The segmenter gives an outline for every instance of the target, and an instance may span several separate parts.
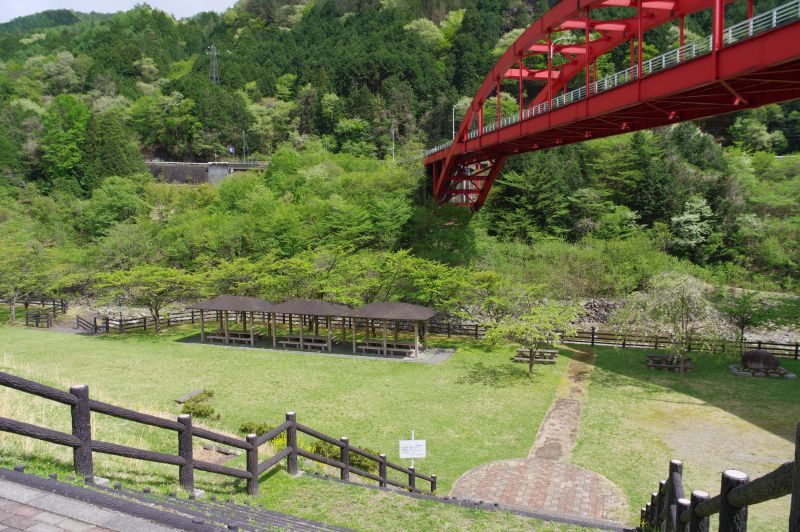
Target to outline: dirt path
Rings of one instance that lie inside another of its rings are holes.
[[[569,458],[578,436],[582,407],[592,369],[590,352],[575,351],[573,359],[569,361],[564,379],[557,390],[556,397],[545,417],[527,458],[500,461],[482,465],[462,475],[455,484],[451,493],[454,497],[490,502],[527,510],[541,510],[557,514],[577,515],[586,518],[619,521],[624,520],[627,514],[625,499],[621,491],[607,479],[591,471],[569,464]]]

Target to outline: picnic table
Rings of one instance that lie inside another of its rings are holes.
[[[278,341],[284,348],[291,347],[302,349],[314,349],[325,350],[328,346],[328,336],[303,336],[302,341],[300,335],[287,335],[284,340]],[[331,336],[331,343],[335,342],[335,337]]]
[[[647,367],[650,369],[655,369],[673,371],[680,371],[681,367],[680,359],[672,357],[671,355],[659,353],[645,353]],[[683,366],[684,370],[692,369],[692,358],[684,358],[684,362]]]
[[[393,341],[386,340],[386,353],[407,355],[409,356],[415,354],[415,347],[413,342]],[[378,354],[383,354],[383,340],[366,340],[358,344],[358,351],[365,353],[371,352]]]
[[[546,364],[555,364],[559,351],[556,349],[532,349],[523,347],[516,350],[516,355],[513,360],[516,362],[528,362]]]
[[[225,343],[230,343],[251,344],[251,333],[248,331],[233,331],[229,330],[226,338],[226,334],[224,330],[216,330],[205,334],[205,339],[208,341],[219,341]],[[258,338],[254,333],[253,337]]]

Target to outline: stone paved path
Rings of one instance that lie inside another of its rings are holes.
[[[134,517],[69,498],[3,480],[0,480],[0,531],[59,532],[67,531],[74,532],[128,531],[145,532],[167,532],[173,529],[162,526]]]
[[[482,465],[466,473],[455,482],[451,495],[459,498],[494,503],[524,510],[537,510],[606,520],[623,521],[627,515],[625,499],[620,490],[607,479],[593,472],[567,463],[577,439],[581,413],[589,377],[593,367],[590,363],[592,355],[586,352],[575,352],[574,358],[569,362],[564,380],[557,391],[556,398],[548,411],[527,458],[500,461]]]

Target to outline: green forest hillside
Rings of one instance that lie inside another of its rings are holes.
[[[418,155],[423,148],[450,138],[452,108],[461,113],[496,57],[548,4],[518,0],[343,0],[339,1],[241,0],[233,9],[179,20],[146,5],[110,16],[56,11],[10,21],[0,31],[0,300],[42,293],[111,299],[120,277],[157,278],[190,288],[177,295],[184,298],[222,292],[259,295],[273,299],[292,296],[323,297],[348,303],[395,299],[429,304],[454,312],[482,306],[509,287],[524,285],[555,298],[624,297],[659,272],[682,270],[716,284],[774,291],[800,292],[800,120],[800,104],[796,102],[524,155],[510,160],[480,214],[431,205]],[[230,177],[220,186],[159,184],[147,174],[144,158],[205,161],[241,154],[246,147],[248,157],[270,161],[266,171]],[[678,32],[661,27],[647,34],[646,56],[675,47]],[[627,50],[603,59],[598,76],[626,67]],[[708,32],[708,15],[687,18],[688,37]],[[725,10],[730,20],[740,20],[747,5],[739,1]],[[212,81],[212,57],[216,59],[218,83]],[[777,3],[758,4],[759,12]]]

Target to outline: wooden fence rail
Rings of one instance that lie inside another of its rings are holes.
[[[585,330],[577,330],[574,335],[562,336],[563,343],[575,344],[647,349],[665,349],[670,343],[670,337],[661,335],[623,335],[612,332],[601,331],[593,327]],[[117,332],[122,333],[155,329],[154,319],[150,317],[117,318],[109,317],[96,317],[90,320],[77,316],[76,327],[96,334]],[[445,322],[429,322],[428,329],[431,334],[474,338],[479,339],[485,337],[487,327],[479,324],[461,324]],[[785,343],[755,340],[743,342],[743,349],[765,349],[776,355],[800,359],[800,342]],[[738,342],[718,341],[709,341],[699,338],[688,346],[690,351],[707,352],[734,350],[740,347]],[[158,322],[161,327],[168,327],[199,322],[200,318],[200,311],[184,311],[168,314]],[[331,322],[334,329],[342,328],[349,329],[349,318],[334,317]],[[405,332],[414,331],[414,322],[399,321],[398,329]],[[204,320],[218,320],[222,317],[215,311],[204,311]],[[266,313],[255,313],[255,318],[266,324],[270,322]],[[297,316],[291,316],[292,324],[299,326],[301,319]],[[288,324],[289,318],[285,315],[278,320],[283,324]],[[366,326],[366,320],[358,319],[360,329]]]
[[[199,470],[246,480],[249,495],[258,494],[258,480],[262,474],[286,459],[288,472],[295,475],[298,471],[298,457],[302,456],[313,461],[339,468],[342,480],[349,480],[352,474],[378,482],[381,487],[390,485],[406,490],[422,493],[416,486],[417,479],[429,482],[431,494],[436,491],[436,476],[422,474],[386,460],[386,454],[377,455],[349,444],[347,438],[336,439],[297,422],[295,412],[286,413],[286,421],[264,435],[249,434],[244,440],[192,425],[192,416],[185,414],[178,416],[177,421],[162,418],[90,399],[87,385],[74,386],[67,392],[0,371],[0,385],[67,405],[71,408],[72,433],[65,433],[11,419],[0,417],[0,432],[7,432],[73,448],[73,463],[76,473],[84,477],[94,477],[93,453],[103,453],[141,460],[178,466],[180,487],[190,491],[194,489],[194,471]],[[173,455],[92,439],[91,413],[102,414],[145,425],[176,432],[179,454]],[[193,459],[193,438],[208,440],[238,448],[246,451],[246,469],[239,469]],[[298,444],[297,432],[339,446],[342,450],[339,460],[309,452]],[[286,434],[286,447],[259,463],[259,447]],[[350,458],[350,452],[376,462],[379,475],[353,467]],[[390,479],[387,474],[387,468],[407,475],[407,483]]]
[[[671,460],[667,480],[660,481],[658,490],[651,495],[651,499],[641,511],[639,530],[648,531],[685,532],[709,532],[711,515],[719,514],[719,532],[746,532],[749,506],[792,494],[788,532],[800,532],[800,446],[800,424],[797,425],[794,462],[787,462],[768,474],[751,481],[746,473],[735,470],[727,470],[722,473],[719,494],[711,498],[706,491],[692,491],[690,498],[686,498],[683,485],[683,464],[677,460]]]

